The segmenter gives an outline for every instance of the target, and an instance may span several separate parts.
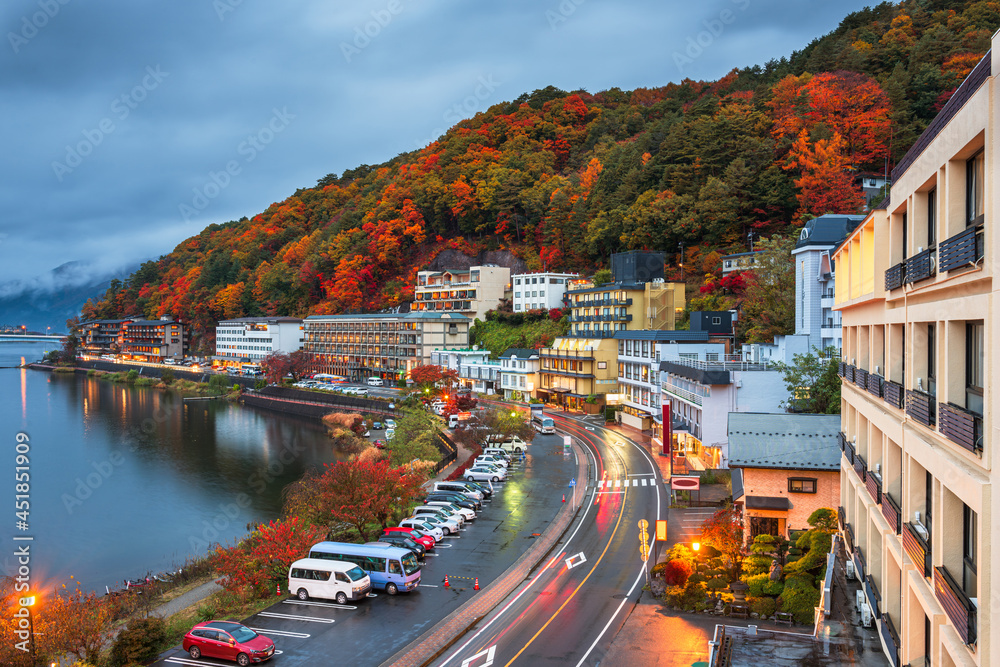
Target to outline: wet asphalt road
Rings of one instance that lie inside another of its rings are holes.
[[[483,510],[457,537],[445,538],[425,560],[420,587],[414,592],[391,597],[379,590],[375,597],[342,607],[320,599],[303,604],[284,595],[282,601],[244,622],[274,639],[277,653],[271,664],[292,665],[320,665],[346,663],[359,666],[380,664],[478,593],[473,588],[476,576],[482,589],[512,565],[532,543],[534,533],[542,533],[562,507],[562,497],[577,466],[574,455],[563,451],[561,435],[538,435],[529,447],[525,463],[512,465],[513,474],[503,483]],[[156,665],[196,664],[201,665],[231,665],[223,661],[203,658],[195,662],[178,646],[162,654]],[[442,584],[447,573],[450,585],[447,589]]]

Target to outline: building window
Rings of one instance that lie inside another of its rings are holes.
[[[967,178],[966,183],[967,205],[967,226],[978,224],[984,213],[984,189],[985,185],[984,176],[984,152],[981,151],[967,162]]]
[[[721,325],[721,317],[713,317],[712,320],[712,324],[715,325]]]
[[[967,506],[963,504],[963,588],[968,598],[978,598],[977,587],[977,551],[976,547],[977,533],[977,514]]]
[[[601,361],[597,362],[597,368],[600,369],[606,369],[607,367],[607,362],[605,361]]]
[[[928,192],[927,209],[927,247],[933,247],[936,242],[936,190],[932,189]]]
[[[966,323],[966,409],[979,415],[983,415],[984,359],[984,323]]]
[[[817,480],[814,478],[788,478],[788,491],[791,493],[807,493],[816,494],[816,484]]]
[[[935,328],[935,324],[928,324],[927,329],[927,373],[928,379],[926,391],[932,396],[936,396],[936,351]]]

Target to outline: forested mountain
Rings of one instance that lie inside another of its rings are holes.
[[[609,253],[633,249],[663,250],[672,258],[684,243],[689,280],[715,270],[718,253],[743,251],[750,231],[761,237],[793,229],[814,215],[860,211],[864,203],[851,175],[858,171],[884,171],[900,158],[988,48],[990,36],[1000,25],[1000,2],[908,1],[884,4],[849,15],[836,30],[786,58],[733,71],[716,82],[686,80],[651,89],[565,92],[551,87],[497,105],[458,124],[424,149],[327,177],[250,218],[209,226],[157,261],[148,262],[125,281],[115,281],[101,301],[84,306],[83,318],[171,314],[191,321],[204,332],[220,318],[269,314],[303,315],[386,308],[410,301],[416,273],[447,247],[473,255],[485,250],[508,250],[535,269],[590,271],[608,264]]]

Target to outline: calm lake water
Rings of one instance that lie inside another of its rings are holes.
[[[0,368],[0,442],[0,505],[9,508],[5,518],[0,512],[0,570],[14,575],[13,535],[32,535],[32,576],[65,581],[72,574],[85,588],[103,591],[105,586],[118,587],[124,578],[175,568],[189,556],[205,554],[211,542],[231,543],[245,532],[248,521],[273,519],[280,514],[282,489],[310,468],[340,459],[319,423],[213,400],[184,401],[178,394],[147,388],[134,388],[78,375]],[[14,475],[16,437],[21,430],[30,437],[30,514],[28,531],[16,528]],[[48,343],[0,343],[0,367],[39,359],[52,345]]]

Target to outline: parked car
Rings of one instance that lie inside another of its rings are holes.
[[[378,421],[374,421],[371,427],[375,430],[380,430],[384,427],[383,426],[382,422]]]
[[[470,490],[479,492],[482,496],[484,500],[491,498],[494,492],[494,487],[490,481],[457,480],[460,483],[465,484]]]
[[[203,656],[235,661],[242,666],[265,661],[273,656],[275,648],[272,640],[239,623],[230,621],[208,621],[196,625],[183,637],[182,648],[189,653],[192,659],[198,659]]]
[[[497,457],[487,454],[482,454],[477,456],[473,465],[488,464],[494,465],[498,467],[506,469],[509,464],[508,460]]]
[[[425,506],[438,506],[447,511],[452,513],[452,515],[457,514],[463,517],[466,522],[470,522],[476,519],[476,513],[473,509],[466,508],[445,500],[425,500]]]
[[[475,466],[465,471],[464,478],[471,481],[482,480],[496,482],[503,481],[506,477],[506,473],[501,470],[493,468],[489,468],[482,466]]]
[[[360,396],[364,396],[368,394],[368,390],[366,388],[362,387],[356,387],[358,388],[354,388],[353,394]]]
[[[415,507],[411,513],[414,516],[418,516],[423,513],[434,513],[439,514],[446,518],[456,521],[460,529],[464,525],[467,519],[464,515],[449,508],[433,505],[422,504]]]
[[[457,520],[446,517],[443,513],[434,512],[434,513],[423,511],[425,512],[415,513],[411,518],[419,520],[441,529],[444,534],[451,535],[459,532],[460,526]],[[404,525],[402,521],[400,525]]]
[[[407,536],[399,534],[394,535],[390,534],[382,534],[376,542],[369,542],[370,545],[384,543],[405,548],[410,550],[416,554],[419,559],[423,560],[426,553],[426,547]]]
[[[469,496],[459,493],[437,492],[430,492],[425,500],[442,500],[474,511],[478,513],[482,508],[481,502]]]
[[[394,436],[395,434],[395,430],[393,429],[387,429],[385,433],[385,436],[387,440],[391,440]]]
[[[416,529],[432,536],[437,541],[442,540],[445,534],[443,528],[423,519],[413,518],[407,518],[399,522],[399,527]]]
[[[481,489],[470,487],[471,482],[456,480],[448,481],[435,482],[432,491],[434,493],[452,493],[461,494],[470,498],[478,502],[483,500],[486,496]]]
[[[419,544],[423,545],[425,549],[429,551],[435,546],[436,542],[433,536],[416,528],[396,527],[388,527],[383,530],[382,537],[392,535],[402,535],[410,538]]]
[[[387,418],[385,421],[385,428],[394,430],[395,429],[397,424],[395,420],[391,418]]]

